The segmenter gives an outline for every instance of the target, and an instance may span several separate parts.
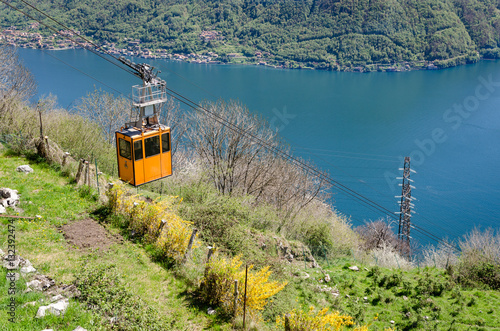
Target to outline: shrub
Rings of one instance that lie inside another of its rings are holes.
[[[493,289],[500,289],[500,234],[495,232],[490,228],[481,233],[478,229],[474,229],[471,233],[467,234],[460,243],[460,247],[462,252],[456,272],[454,276],[459,282],[467,286],[474,286],[478,284],[482,284],[488,286]]]
[[[123,331],[134,330],[163,330],[168,329],[167,323],[163,320],[155,309],[149,306],[139,298],[131,294],[120,279],[118,273],[113,265],[100,264],[96,265],[87,261],[82,266],[80,271],[76,275],[75,284],[81,292],[80,300],[87,304],[88,308],[105,317],[114,317],[109,328]]]
[[[317,312],[314,311],[314,307],[311,306],[308,312],[294,310],[288,314],[288,325],[291,331],[303,331],[316,330],[320,331],[325,330],[342,330],[355,324],[351,316],[342,315],[337,311],[328,313],[329,308],[324,308]],[[277,326],[282,328],[285,327],[286,320],[286,316],[279,316],[276,322]],[[368,330],[368,326],[357,326],[353,330],[361,331]]]
[[[202,299],[208,303],[220,307],[224,313],[229,314],[236,312],[236,315],[242,315],[245,289],[245,270],[241,270],[242,262],[238,255],[230,260],[217,256],[213,256],[206,267],[205,274],[200,287],[200,294]],[[248,268],[246,308],[250,315],[255,317],[259,312],[263,310],[270,297],[278,293],[285,287],[287,283],[280,283],[276,281],[268,281],[271,274],[269,267],[265,267],[256,272],[251,271],[253,267],[251,264]],[[238,280],[238,289],[237,306],[234,307],[234,280]]]
[[[176,197],[169,197],[162,200],[147,202],[134,195],[127,195],[123,185],[117,185],[107,192],[109,200],[109,207],[114,214],[125,216],[128,220],[128,229],[132,231],[144,240],[146,244],[152,244],[156,250],[157,258],[162,259],[170,259],[176,262],[181,262],[186,252],[193,229],[192,224],[180,218],[173,210],[174,206],[183,200]],[[193,247],[200,245],[196,240]]]

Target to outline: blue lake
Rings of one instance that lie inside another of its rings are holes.
[[[206,99],[238,99],[252,111],[261,114],[274,125],[291,145],[296,155],[312,160],[319,168],[327,171],[333,179],[391,211],[398,211],[396,195],[400,195],[399,179],[403,156],[411,156],[412,168],[418,172],[412,175],[416,189],[412,191],[417,211],[411,222],[439,237],[458,238],[475,226],[498,228],[500,219],[500,147],[500,61],[488,61],[444,70],[361,74],[298,70],[284,70],[253,66],[203,65],[164,60],[147,60],[162,71],[160,75],[172,89],[195,101]],[[140,80],[93,54],[84,50],[46,51],[19,49],[19,54],[39,82],[39,95],[51,93],[57,95],[60,107],[70,108],[74,101],[97,87],[112,92],[110,87],[128,96],[132,85],[140,84]],[[332,197],[336,209],[350,217],[354,225],[361,225],[367,220],[379,219],[384,214],[333,188]],[[420,232],[412,230],[412,236],[423,243],[434,242]]]

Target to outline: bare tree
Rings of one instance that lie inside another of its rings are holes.
[[[14,47],[6,45],[0,45],[0,117],[3,117],[7,112],[12,111],[11,106],[17,102],[24,102],[29,100],[36,92],[37,86],[34,78],[30,71],[25,67],[23,65],[19,59]]]
[[[395,250],[399,250],[405,255],[410,249],[405,242],[399,240],[395,234],[392,229],[391,222],[386,222],[382,220],[376,220],[378,221],[367,222],[365,225],[357,227],[356,230],[361,237],[362,241],[362,248],[367,251],[384,248],[391,248]]]
[[[117,96],[99,89],[95,88],[93,92],[90,92],[76,103],[75,112],[85,118],[87,118],[96,123],[97,123],[102,130],[108,143],[112,144],[114,140],[114,132],[120,128],[127,120],[130,113],[130,109],[131,105],[129,100],[122,96]]]
[[[183,113],[180,107],[178,102],[176,102],[174,98],[169,98],[162,108],[160,114],[160,123],[167,125],[171,128],[172,141],[171,143],[172,155],[175,155],[179,148],[183,137],[187,130],[187,123],[184,118]]]
[[[212,114],[201,112],[191,113],[186,117],[190,127],[186,132],[186,139],[189,145],[204,163],[208,169],[210,177],[217,189],[224,194],[249,194],[255,197],[257,201],[262,201],[275,205],[283,214],[285,220],[294,216],[297,212],[316,198],[326,198],[326,182],[318,179],[316,175],[304,170],[302,166],[282,157],[276,150],[290,154],[289,148],[282,142],[277,134],[264,119],[250,113],[247,108],[237,101],[224,102],[220,100],[215,103],[206,102],[202,106]]]

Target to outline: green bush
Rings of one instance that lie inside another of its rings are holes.
[[[93,311],[106,318],[109,318],[109,328],[123,331],[134,330],[164,330],[168,329],[166,322],[153,307],[148,306],[145,302],[132,294],[121,280],[116,270],[114,265],[97,264],[87,261],[82,266],[80,271],[76,276],[75,284],[81,292],[80,300],[86,304],[89,310]]]

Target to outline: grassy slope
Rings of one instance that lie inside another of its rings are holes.
[[[338,298],[317,289],[323,274],[317,269],[304,270],[312,277],[302,279],[304,264],[284,265],[277,273],[290,284],[275,297],[263,314],[264,318],[271,321],[270,326],[277,315],[295,308],[306,308],[313,304],[316,308],[331,307],[355,317],[358,323],[371,325],[370,330],[380,330],[392,326],[391,319],[397,329],[480,330],[500,330],[500,295],[499,291],[473,290],[462,290],[450,282],[442,270],[433,269],[405,271],[367,268],[350,258],[326,260],[323,266],[332,279],[327,286],[337,287],[340,293]],[[33,216],[38,214],[44,217],[40,220],[30,221],[17,221],[16,226],[16,246],[21,256],[30,260],[40,272],[52,277],[58,282],[68,283],[72,281],[86,253],[68,247],[57,226],[73,220],[88,217],[88,213],[96,208],[95,201],[81,196],[69,180],[44,164],[31,164],[36,173],[27,175],[15,172],[16,166],[28,163],[22,158],[0,156],[0,186],[19,190],[25,215]],[[98,254],[97,259],[114,262],[124,281],[131,291],[159,310],[171,322],[172,330],[193,330],[205,328],[220,330],[230,329],[230,324],[226,321],[207,316],[201,306],[194,304],[187,293],[192,289],[186,279],[174,276],[173,272],[153,263],[140,245],[125,240],[123,244],[116,244],[107,252]],[[72,330],[80,325],[90,330],[99,330],[100,318],[87,312],[81,304],[73,300],[69,312],[62,318],[33,319],[38,306],[17,309],[17,325],[4,324],[1,330],[41,330],[48,327],[57,330]],[[0,319],[6,321],[7,288],[4,269],[0,273]],[[18,308],[24,303],[40,299],[44,296],[38,293],[16,295]],[[1,248],[6,250],[7,222],[3,220],[0,227]],[[351,264],[359,265],[361,272],[354,272],[346,268]],[[19,293],[24,289],[22,282],[18,282]]]

